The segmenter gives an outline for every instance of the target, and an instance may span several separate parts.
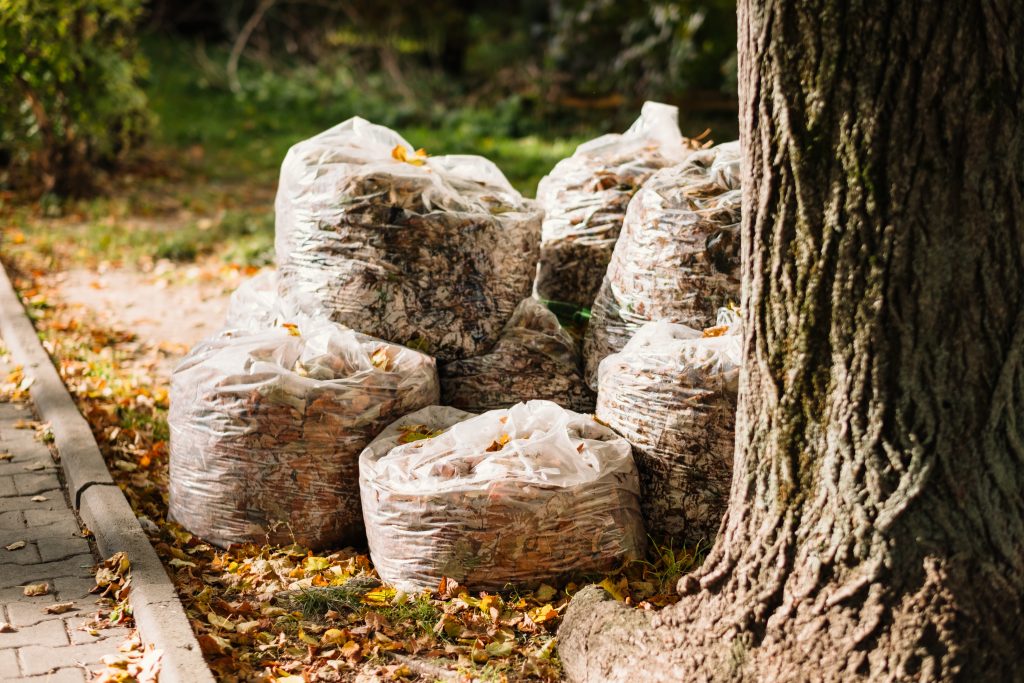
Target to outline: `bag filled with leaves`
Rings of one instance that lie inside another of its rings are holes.
[[[603,279],[631,197],[656,170],[682,161],[690,151],[678,128],[676,107],[647,101],[643,106],[640,118],[623,134],[609,134],[580,145],[572,156],[559,162],[538,186],[538,200],[545,211],[540,259],[535,288],[541,298],[587,307],[591,305]]]
[[[170,414],[170,517],[209,542],[224,547],[232,543],[297,543],[315,548],[359,540],[363,536],[358,486],[358,458],[361,451],[384,427],[402,415],[438,401],[439,389],[434,359],[422,353],[361,335],[331,322],[308,322],[259,331],[229,331],[198,344],[173,372]]]
[[[651,177],[631,201],[602,286],[594,302],[584,344],[587,381],[596,390],[598,365],[603,358],[622,349],[639,327],[649,321],[666,320],[701,329],[714,325],[717,311],[739,297],[739,227],[741,203],[739,142],[733,142],[694,152],[681,164],[660,170]]]
[[[370,556],[381,578],[407,591],[435,588],[444,576],[472,590],[498,590],[510,585],[531,585],[566,574],[606,570],[643,553],[646,539],[640,519],[637,476],[629,443],[592,417],[569,411],[547,401],[533,401],[476,416],[448,407],[430,407],[396,421],[368,446],[360,458],[360,483]]]
[[[485,354],[444,364],[439,369],[443,404],[476,413],[508,407],[520,402],[537,399],[549,400],[576,412],[594,412],[595,397],[583,380],[575,343],[566,331],[562,329],[556,316],[536,298],[527,298],[520,303],[494,347]]]
[[[727,503],[732,474],[737,386],[741,355],[741,339],[735,313],[723,311],[720,326],[701,332],[682,325],[661,321],[643,325],[621,352],[607,357],[601,364],[596,416],[632,443],[641,483],[641,502],[646,528],[656,539],[686,544],[715,536]]]
[[[276,327],[289,320],[278,294],[277,283],[277,273],[273,270],[265,270],[241,283],[231,295],[225,321],[225,329],[257,330]]]
[[[281,294],[303,312],[315,305],[335,321],[367,334],[430,353],[443,361],[478,355],[492,347],[520,299],[529,295],[538,254],[542,213],[535,202],[522,198],[493,163],[481,157],[464,155],[431,157],[413,148],[395,132],[356,117],[292,147],[283,161],[276,203],[276,247]]]

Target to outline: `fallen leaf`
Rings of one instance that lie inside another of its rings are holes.
[[[61,614],[70,611],[75,610],[74,602],[65,602],[49,605],[42,608],[42,613],[55,614]]]
[[[13,459],[13,454],[8,452],[0,452],[0,461],[7,461]]]
[[[557,593],[557,590],[548,584],[541,584],[534,593],[534,598],[541,603],[547,603],[554,599]]]
[[[514,649],[514,641],[508,640],[510,641],[493,642],[486,645],[485,649],[488,654],[495,657],[505,657],[512,653]]]
[[[32,503],[33,502],[44,502],[48,500],[47,496],[37,495],[31,498]]]
[[[235,625],[228,619],[220,616],[213,612],[211,612],[206,615],[209,623],[219,628],[230,631],[235,631]]]
[[[41,596],[49,594],[49,587],[47,582],[36,584],[30,584],[25,586],[23,591],[24,595],[32,597],[35,596]]]
[[[260,623],[257,619],[256,620],[248,621],[241,622],[236,625],[236,632],[243,635],[248,635],[255,632],[258,628]]]
[[[550,604],[546,604],[542,606],[530,611],[529,616],[535,623],[544,623],[557,617],[559,612]]]
[[[17,629],[7,622],[0,622],[0,633],[11,633],[16,632]]]
[[[358,643],[350,640],[341,647],[339,651],[345,657],[349,659],[354,659],[358,657],[361,649]]]
[[[27,546],[26,541],[20,540],[5,546],[5,549],[9,551],[13,551],[21,549]]]

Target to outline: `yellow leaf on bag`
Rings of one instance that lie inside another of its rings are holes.
[[[421,148],[414,151],[411,156],[407,148],[399,144],[394,147],[392,151],[392,157],[396,160],[418,166],[424,165],[427,155],[425,149]]]
[[[288,331],[290,335],[295,336],[302,336],[297,325],[293,323],[283,323],[282,326]]]

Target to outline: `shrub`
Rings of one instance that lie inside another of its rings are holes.
[[[115,166],[144,138],[152,123],[145,96],[139,84],[146,65],[137,52],[133,29],[142,9],[142,0],[0,0],[0,170],[0,180],[13,185],[26,185],[60,194],[85,194],[95,189],[96,170]]]

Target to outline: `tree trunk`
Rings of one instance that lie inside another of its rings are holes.
[[[894,0],[740,0],[739,25],[741,142],[744,150],[743,291],[745,361],[738,414],[735,471],[729,507],[717,543],[703,567],[678,583],[683,601],[656,614],[630,610],[590,587],[573,599],[559,634],[559,650],[570,681],[787,680],[1024,680],[1024,272],[1024,16],[1011,0],[935,3]]]

